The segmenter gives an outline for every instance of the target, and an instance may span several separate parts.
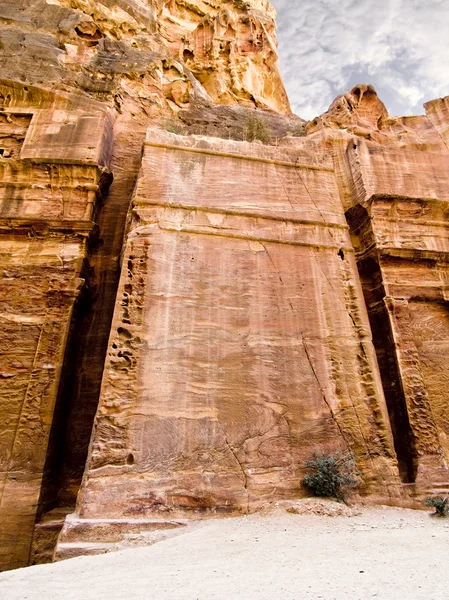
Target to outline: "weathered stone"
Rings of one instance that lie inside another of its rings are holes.
[[[135,113],[170,114],[199,99],[228,104],[240,103],[290,114],[289,102],[279,73],[275,32],[275,12],[270,3],[264,0],[242,3],[238,0],[212,1],[171,2],[132,0],[101,0],[23,0],[5,0],[0,16],[3,26],[1,42],[8,52],[0,53],[0,72],[4,79],[54,90],[76,91],[84,96],[84,102],[93,99],[106,102],[120,112],[132,106]],[[205,35],[208,41],[201,54],[197,41]]]
[[[354,243],[391,419],[403,481],[413,483],[423,493],[448,483],[448,404],[446,368],[442,357],[449,349],[445,341],[448,321],[447,306],[447,291],[449,238],[447,234],[449,150],[447,144],[447,99],[437,100],[427,104],[428,116],[390,119],[370,94],[369,105],[381,113],[371,137],[364,132],[354,131],[358,137],[340,131],[335,142],[337,169],[340,173],[340,187]],[[317,135],[328,137],[331,128],[325,118],[316,127]],[[360,124],[360,118],[355,108],[352,119]],[[366,115],[366,107],[362,107],[362,114]]]
[[[184,63],[181,48],[165,36],[166,24],[176,22],[179,10],[184,11],[184,35],[191,32],[207,13],[198,16],[199,5],[180,6],[130,0],[93,2],[89,0],[6,0],[0,9],[2,28],[0,50],[0,149],[1,253],[4,266],[2,282],[3,354],[4,358],[1,465],[2,491],[1,512],[0,569],[27,564],[34,520],[57,503],[73,506],[82,474],[98,395],[118,279],[126,216],[139,168],[145,132],[151,121],[172,118],[178,112],[199,106],[213,110],[213,99]],[[234,69],[239,82],[223,79],[223,86],[238,85],[242,92],[237,98],[231,90],[215,101],[267,106],[288,114],[290,108],[277,71],[274,37],[274,13],[271,4],[228,2],[227,15],[241,26],[247,16],[260,39],[263,21],[266,32],[263,43],[246,50],[238,40],[225,69]],[[43,524],[41,538],[37,537],[35,556],[47,554],[45,532],[53,528]],[[98,203],[111,181],[104,168],[111,166],[115,178],[105,205]],[[212,4],[203,5],[213,19],[221,10]],[[273,73],[277,84],[270,88]]]
[[[150,130],[133,202],[133,218],[124,253],[124,265],[89,462],[78,500],[79,527],[87,519],[160,518],[254,510],[271,500],[298,496],[301,467],[313,450],[352,449],[365,478],[366,492],[391,499],[400,495],[392,440],[354,258],[330,156],[306,140],[292,150],[195,137],[191,138]],[[65,531],[57,555],[64,557]]]
[[[87,244],[94,227],[93,218],[96,202],[107,186],[105,169],[90,158],[84,165],[68,164],[66,149],[71,141],[89,159],[89,146],[93,144],[99,155],[108,156],[108,138],[103,136],[101,127],[90,131],[76,128],[76,137],[67,136],[67,129],[59,126],[49,134],[49,115],[38,111],[32,116],[11,110],[0,114],[0,128],[3,152],[0,158],[0,273],[1,365],[0,370],[2,432],[0,446],[0,563],[3,568],[13,568],[27,563],[47,454],[47,450],[72,314],[86,276]],[[68,115],[60,111],[59,120],[76,122],[76,115]],[[40,133],[38,124],[44,124]]]
[[[371,85],[359,85],[336,99],[325,114],[309,123],[292,115],[278,71],[273,7],[265,0],[173,0],[5,0],[0,8],[0,316],[0,570],[48,560],[64,514],[68,512],[55,554],[56,558],[110,551],[132,543],[149,543],[184,524],[187,518],[254,511],[272,501],[299,497],[304,464],[313,451],[353,451],[362,479],[361,493],[370,501],[412,504],[430,492],[446,493],[449,487],[448,313],[448,235],[449,99],[429,101],[426,116],[391,118]]]

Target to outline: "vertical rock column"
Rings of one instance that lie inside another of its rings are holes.
[[[106,168],[111,143],[109,118],[103,113],[92,115],[54,110],[29,111],[12,110],[0,114],[0,250],[0,491],[0,569],[10,569],[27,565],[58,392],[74,306],[84,283],[89,238],[93,232],[96,201],[109,180]]]
[[[447,303],[449,249],[447,216],[449,152],[444,137],[445,102],[440,101],[441,112],[431,115],[438,132],[427,117],[415,117],[406,136],[399,146],[394,135],[381,137],[383,144],[352,139],[345,147],[338,145],[337,161],[342,174],[343,188],[349,208],[347,212],[372,326],[404,482],[412,485],[412,492],[421,495],[449,490],[449,444],[447,375],[449,320]],[[436,100],[432,105],[434,112],[439,107]]]

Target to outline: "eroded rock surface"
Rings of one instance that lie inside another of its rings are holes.
[[[108,167],[112,139],[109,118],[105,113],[96,115],[56,110],[42,110],[33,117],[25,112],[9,109],[0,114],[1,153],[0,158],[1,183],[0,192],[0,237],[1,285],[0,289],[1,347],[0,388],[2,431],[0,446],[0,488],[1,494],[0,517],[0,564],[11,568],[27,564],[31,538],[41,493],[41,487],[60,380],[72,318],[85,282],[89,277],[87,265],[89,239],[95,235],[95,211],[110,182]],[[69,146],[71,158],[66,157]]]
[[[199,98],[225,104],[241,103],[290,114],[289,102],[279,74],[275,32],[275,13],[270,3],[263,0],[244,2],[229,0],[225,2],[193,0],[188,2],[166,1],[121,0],[117,2],[108,0],[6,0],[0,9],[2,47],[6,50],[0,58],[1,76],[7,80],[32,84],[50,89],[79,92],[79,103],[92,98],[115,107],[119,112],[132,104],[134,112],[155,115],[162,112],[175,113]],[[5,105],[12,101],[8,92],[3,92]],[[33,93],[29,89],[24,91],[25,101]]]
[[[358,86],[334,102],[328,112],[309,126],[311,139],[326,139],[333,147],[341,194],[358,262],[359,272],[366,300],[401,471],[404,482],[414,483],[421,492],[446,492],[448,485],[448,397],[443,356],[448,352],[447,335],[449,316],[447,311],[448,245],[447,231],[449,158],[447,128],[447,98],[426,103],[427,116],[390,118],[371,86]]]
[[[81,542],[89,543],[89,552],[103,551],[99,536],[94,540],[90,532],[99,520],[112,524],[118,521],[125,533],[137,517],[147,525],[210,514],[251,512],[274,500],[298,496],[303,465],[314,449],[355,451],[367,493],[379,498],[400,499],[402,495],[388,415],[378,373],[362,291],[332,161],[326,147],[304,139],[291,149],[198,137],[185,137],[150,129],[133,201],[133,216],[124,254],[124,263],[89,463],[78,499],[77,517],[63,530],[56,557],[74,556]]]
[[[427,116],[391,118],[371,85],[360,85],[338,97],[325,114],[308,123],[291,113],[277,66],[274,9],[266,0],[116,0],[5,0],[0,7],[0,313],[2,341],[0,359],[0,569],[12,568],[49,559],[61,523],[56,558],[109,551],[133,539],[150,540],[185,524],[187,518],[253,511],[278,500],[294,501],[300,494],[304,463],[314,451],[353,451],[362,479],[361,493],[372,501],[416,504],[424,495],[448,491],[449,429],[447,379],[449,319],[447,312],[449,117],[447,97],[426,104]]]
[[[198,120],[198,112],[214,112],[216,104],[243,104],[239,112],[229,106],[222,128],[216,116],[215,134],[247,136],[249,114],[256,106],[289,115],[290,109],[277,69],[274,12],[269,2],[227,3],[63,0],[7,0],[0,6],[0,132],[1,206],[3,258],[2,284],[3,380],[1,447],[0,569],[25,565],[29,558],[34,519],[57,506],[73,506],[82,474],[103,371],[103,364],[115,300],[126,217],[138,173],[146,128],[153,122],[166,126],[174,120],[184,128],[208,126],[211,119]],[[207,30],[210,81],[189,69],[184,49],[196,53],[192,39],[197,39]],[[273,135],[301,126],[302,120],[273,116]],[[110,184],[109,170],[115,178],[105,203],[102,194]],[[186,113],[184,122],[177,118],[180,112]]]

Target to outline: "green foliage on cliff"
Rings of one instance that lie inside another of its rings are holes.
[[[245,133],[246,135],[246,141],[252,142],[257,140],[263,143],[268,143],[271,139],[271,135],[268,127],[266,121],[262,117],[255,114],[249,114],[247,118],[246,129]]]

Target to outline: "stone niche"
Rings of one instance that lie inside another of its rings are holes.
[[[95,228],[94,222],[97,202],[109,184],[108,159],[111,143],[111,123],[106,113],[88,115],[71,111],[10,108],[0,112],[0,555],[0,570],[24,566],[28,563],[34,526],[41,495],[50,434],[52,426],[73,314],[86,277],[89,240]]]
[[[146,141],[142,165],[133,199],[130,229],[124,248],[122,272],[91,448],[75,514],[68,518],[57,545],[56,558],[106,551],[130,532],[177,526],[187,517],[218,514],[237,514],[255,510],[270,501],[298,496],[303,466],[314,450],[353,450],[365,481],[364,493],[386,500],[400,499],[402,493],[390,425],[353,249],[331,158],[324,146],[305,139],[294,148],[281,148],[192,136],[186,138],[150,128]]]

